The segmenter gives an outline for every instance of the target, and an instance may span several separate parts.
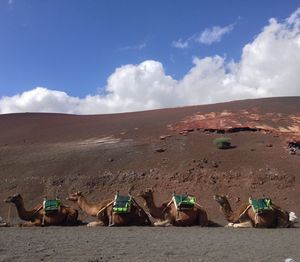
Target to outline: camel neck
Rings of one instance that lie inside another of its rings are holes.
[[[145,201],[146,206],[150,209],[152,209],[156,207],[153,200],[153,196],[151,199],[149,198],[144,199]]]
[[[19,200],[21,201],[15,203],[15,205],[17,209],[18,214],[21,219],[26,221],[30,221],[33,215],[34,211],[26,211],[26,209],[25,209],[23,200]]]
[[[77,204],[78,202],[78,205],[82,211],[88,214],[90,214],[92,209],[93,209],[94,205],[93,205],[89,203],[88,202],[85,198],[86,197],[80,196],[78,199]]]
[[[227,219],[230,219],[233,214],[232,208],[231,207],[228,201],[226,199],[226,201],[221,207],[221,209]]]
[[[145,201],[145,203],[147,207],[148,208],[150,213],[153,218],[160,219],[162,218],[162,212],[161,208],[157,207],[154,202],[153,195],[152,197],[144,199]]]

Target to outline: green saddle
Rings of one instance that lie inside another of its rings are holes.
[[[272,210],[272,202],[270,198],[264,198],[260,199],[249,199],[249,203],[250,203],[255,213],[261,213],[266,212]]]
[[[46,213],[50,212],[54,212],[59,210],[61,205],[61,200],[57,199],[53,199],[55,200],[45,200],[43,203],[43,208]]]
[[[176,195],[174,194],[172,199],[176,207],[176,209],[182,210],[186,209],[190,209],[193,208],[196,202],[196,198],[192,196],[186,195],[188,194],[182,195]]]
[[[129,213],[131,208],[132,202],[132,197],[130,196],[122,196],[117,194],[115,197],[115,200],[113,204],[113,212],[116,213]]]

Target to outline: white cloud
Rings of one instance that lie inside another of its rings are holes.
[[[60,112],[80,114],[108,113],[143,110],[158,108],[219,102],[239,99],[276,96],[295,96],[300,95],[300,8],[288,18],[280,23],[272,18],[252,42],[244,46],[240,62],[226,61],[224,57],[218,56],[193,59],[193,65],[189,72],[180,80],[176,80],[165,73],[163,66],[160,62],[149,60],[137,65],[127,65],[117,68],[108,79],[104,95],[90,95],[84,98],[73,97],[63,92],[51,90],[41,87],[10,97],[0,97],[0,113],[25,112]]]
[[[205,29],[199,36],[196,40],[197,42],[210,45],[211,44],[215,42],[220,42],[222,38],[224,35],[229,33],[233,30],[234,26],[234,24],[232,24],[225,27],[213,26],[215,27]]]
[[[8,4],[10,5],[14,4],[14,0],[8,0]]]
[[[234,26],[234,24],[233,24],[223,27],[215,26],[211,28],[207,28],[199,34],[195,34],[187,39],[185,40],[181,39],[181,38],[177,40],[172,42],[172,46],[176,48],[183,49],[189,48],[193,43],[198,43],[205,44],[209,45],[215,42],[220,42],[222,38],[224,35],[229,33],[233,30]]]
[[[172,44],[173,47],[177,48],[184,49],[189,47],[189,42],[190,42],[189,40],[183,41],[181,38],[176,41],[173,41]]]
[[[137,45],[133,45],[121,47],[117,50],[120,51],[124,51],[133,50],[137,50],[139,51],[145,48],[146,48],[147,45],[146,42],[144,42],[142,43]]]

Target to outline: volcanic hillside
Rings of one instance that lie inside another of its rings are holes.
[[[218,206],[211,197],[216,193],[228,195],[234,207],[247,200],[250,195],[254,197],[268,196],[285,209],[300,214],[300,97],[246,100],[209,105],[107,115],[92,115],[86,116],[58,114],[30,113],[0,115],[0,199],[12,194],[22,193],[27,209],[41,202],[44,195],[51,197],[59,196],[64,200],[68,193],[80,190],[92,201],[113,198],[116,190],[126,194],[130,188],[136,197],[141,189],[152,187],[155,193],[156,204],[170,200],[173,191],[180,193],[188,192],[195,195],[198,202],[206,208],[211,219],[223,221]],[[213,143],[214,139],[223,136],[231,138],[233,147],[226,150],[217,149]],[[8,205],[0,201],[0,216],[7,218]],[[140,197],[135,198],[142,204]],[[14,210],[12,216],[17,216]]]

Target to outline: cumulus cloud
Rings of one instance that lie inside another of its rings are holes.
[[[199,36],[196,40],[197,42],[210,45],[211,44],[215,42],[220,42],[222,38],[224,35],[229,33],[233,30],[234,26],[234,24],[232,24],[225,27],[213,26],[215,27],[205,29]]]
[[[238,99],[279,96],[295,96],[300,95],[300,9],[297,9],[292,15],[285,20],[280,22],[272,18],[252,42],[244,46],[241,58],[239,62],[228,61],[222,56],[207,57],[201,58],[195,57],[190,71],[181,79],[177,80],[166,74],[162,64],[157,61],[148,60],[136,65],[125,65],[116,69],[109,77],[105,89],[105,95],[89,95],[84,98],[79,98],[70,96],[64,92],[52,90],[42,87],[38,87],[26,92],[10,97],[0,97],[0,113],[25,112],[59,112],[81,114],[112,113],[118,112],[144,110],[158,108],[210,103],[220,102]]]

